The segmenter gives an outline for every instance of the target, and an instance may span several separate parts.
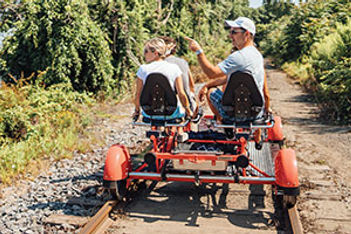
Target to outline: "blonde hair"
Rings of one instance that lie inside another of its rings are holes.
[[[144,46],[144,51],[148,46],[151,49],[155,50],[159,55],[163,60],[165,58],[165,54],[167,50],[167,47],[164,41],[165,40],[163,40],[159,38],[152,38],[146,42]]]

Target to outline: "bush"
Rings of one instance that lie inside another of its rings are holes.
[[[111,55],[105,35],[94,21],[89,16],[88,6],[82,1],[72,1],[68,0],[48,1],[34,0],[21,2],[21,17],[14,25],[13,34],[7,38],[4,42],[0,64],[0,74],[5,82],[14,82],[9,75],[10,74],[17,79],[22,76],[27,77],[35,73],[33,81],[48,86],[55,84],[62,83],[72,86],[75,90],[82,91],[98,92],[100,90],[106,91],[112,85],[111,80],[113,72],[113,68],[111,64]],[[46,71],[40,77],[35,75],[42,71]]]
[[[299,7],[295,7],[295,9],[286,13],[286,15],[282,17],[277,21],[273,22],[271,26],[267,27],[268,33],[268,40],[265,44],[270,46],[264,47],[265,54],[271,55],[275,58],[277,58],[276,62],[280,65],[286,62],[291,62],[303,59],[304,56],[308,56],[312,45],[320,40],[331,32],[335,28],[337,23],[345,23],[349,14],[349,10],[351,6],[351,2],[347,0],[332,0],[324,1],[319,0],[303,4]]]
[[[261,43],[265,54],[273,57],[275,63],[279,65],[292,76],[299,77],[300,81],[308,88],[315,93],[319,100],[327,117],[342,122],[351,122],[351,83],[350,79],[351,75],[351,26],[349,17],[349,13],[351,8],[351,2],[347,0],[338,1],[334,0],[322,1],[318,0],[303,4],[279,19],[278,21],[264,27],[267,33],[266,39]]]
[[[64,84],[54,85],[49,88],[45,89],[39,86],[24,86],[18,85],[4,86],[0,90],[0,181],[6,181],[13,176],[24,171],[27,165],[30,161],[37,160],[45,156],[52,154],[57,158],[68,155],[77,147],[78,136],[82,131],[88,122],[89,115],[82,111],[82,105],[90,105],[95,102],[85,94],[80,94],[68,88]]]
[[[317,43],[312,46],[310,62],[314,71],[314,76],[319,84],[320,95],[319,95],[330,115],[336,119],[342,121],[351,121],[351,79],[350,81],[351,73],[351,19],[345,24],[337,24],[336,30],[318,43]]]

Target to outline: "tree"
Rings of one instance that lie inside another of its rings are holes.
[[[105,35],[94,21],[90,18],[87,4],[83,1],[73,0],[59,0],[55,1],[45,0],[34,0],[32,1],[23,1],[17,5],[18,12],[21,12],[20,17],[12,17],[15,21],[8,25],[13,27],[13,34],[5,39],[3,47],[1,51],[0,70],[0,74],[6,82],[11,82],[10,75],[17,79],[21,77],[27,77],[33,74],[41,74],[38,79],[30,82],[40,82],[47,86],[59,83],[66,83],[79,91],[87,91],[96,92],[100,90],[108,90],[111,85],[113,70],[111,63],[112,58]]]

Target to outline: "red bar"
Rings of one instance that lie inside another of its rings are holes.
[[[237,183],[233,180],[231,181],[225,180],[206,179],[200,179],[196,182],[202,183]],[[170,181],[189,182],[195,182],[197,181],[195,179],[191,178],[166,178],[165,182],[166,181]],[[273,181],[241,181],[238,183],[243,184],[275,184],[275,182]],[[162,179],[163,178],[157,177],[152,177],[134,176],[130,176],[130,179],[143,179],[150,180],[161,181]]]
[[[135,170],[135,172],[139,172],[143,169],[148,166],[147,163],[144,163],[144,164],[140,166],[140,167]]]
[[[156,153],[157,151],[157,147],[158,149],[157,144],[157,140],[155,136],[153,134],[150,138],[151,141],[153,141],[153,148],[155,151]]]
[[[268,174],[261,170],[257,167],[251,163],[249,163],[250,166],[261,174],[266,177],[272,177],[268,175]]]

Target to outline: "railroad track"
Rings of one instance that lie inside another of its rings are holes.
[[[147,201],[155,200],[158,196],[160,200],[170,199],[175,203],[179,204],[190,196],[195,199],[193,195],[189,192],[189,188],[192,186],[183,184],[171,191],[172,188],[158,192],[153,191],[151,195],[143,193],[136,199],[131,199],[132,208],[127,206],[129,217],[147,217],[160,216],[160,214],[154,211],[156,210],[164,209],[164,206],[156,204],[151,204],[156,207],[147,206],[152,210],[145,210],[142,215],[138,206],[145,207]],[[315,203],[331,202],[341,205],[343,201],[342,194],[330,192],[335,185],[333,181],[323,180],[313,180],[310,177],[310,182],[304,182],[305,185],[302,189],[302,193],[299,199],[299,203],[306,207],[306,202],[311,201]],[[285,215],[285,224],[287,227],[284,231],[284,233],[303,233],[303,228],[301,224],[300,217],[306,217],[306,212],[310,212],[311,209],[302,210],[300,216],[295,205],[293,208],[286,210]],[[265,204],[270,196],[255,192],[244,190],[245,186],[239,188],[235,187],[240,185],[229,185],[229,191],[221,193],[227,193],[226,200],[236,199],[238,200],[246,199],[250,196],[256,196],[259,200],[265,196]],[[321,214],[315,218],[316,222],[332,222],[339,223],[343,225],[349,225],[351,222],[346,218],[336,213],[330,213],[326,216],[322,210],[320,210]],[[109,225],[118,223],[118,221],[113,223],[113,218],[106,214],[103,219],[109,219],[106,226],[103,221],[98,225],[95,218],[90,218],[88,223],[96,223],[93,226],[102,226],[106,230]],[[258,215],[253,213],[249,214],[249,209],[245,208],[244,209],[235,205],[232,205],[236,210],[242,212],[234,218],[238,218],[245,219],[251,215]],[[323,174],[321,171],[331,170],[326,166],[314,166],[313,168],[307,167],[309,171],[319,175]],[[182,186],[183,192],[188,194],[182,197],[177,200],[173,198],[178,196],[182,193],[175,194],[175,190],[180,190]],[[331,232],[327,227],[319,227],[318,231],[325,232]],[[195,188],[191,193],[198,190],[200,196],[204,197],[204,192],[199,188]],[[211,215],[216,216],[223,215],[228,211],[221,212],[216,211]],[[161,215],[169,214],[171,208],[167,208]],[[159,186],[154,190],[158,191],[168,186]],[[139,221],[141,226],[150,224],[142,221]],[[304,218],[304,225],[308,230],[308,224]],[[201,226],[204,224],[199,221],[193,221]],[[156,220],[159,219],[163,222],[164,218],[153,218]],[[122,224],[129,221],[123,219]],[[187,219],[183,219],[182,222],[186,223]],[[121,207],[121,204],[116,204],[117,207]],[[268,207],[269,211],[275,209]],[[193,208],[196,213],[198,208]],[[192,201],[191,205],[198,201]],[[145,203],[143,205],[138,205],[138,203]],[[84,228],[89,226],[92,224],[87,224]],[[110,227],[111,231],[115,227]],[[205,203],[202,199],[200,202]],[[340,210],[344,207],[340,206]],[[173,222],[175,220],[169,219]],[[224,194],[220,194],[221,197]],[[243,215],[247,215],[244,218]],[[91,233],[95,233],[92,230]]]
[[[145,188],[145,181],[137,181],[132,183],[126,197],[122,201],[112,200],[108,200],[98,211],[94,216],[90,218],[80,231],[79,234],[97,234],[104,233],[114,222],[117,218],[119,213],[124,209],[127,204],[133,200],[133,199],[142,188]]]
[[[80,231],[79,233],[83,234],[98,233],[103,233],[109,229],[110,231],[114,228],[109,228],[114,225],[119,216],[115,214],[121,212],[130,202],[134,202],[132,196],[129,196],[128,201],[123,201],[119,202],[115,201],[107,201],[95,215],[89,219],[89,220],[85,225]],[[302,226],[296,206],[286,210],[282,213],[288,217],[285,217],[287,223],[285,223],[284,233],[291,233],[302,234],[303,232]],[[241,190],[235,190],[229,192],[233,196],[244,195],[244,196],[248,195],[247,191]],[[262,199],[266,195],[259,192],[251,191],[250,196],[254,196],[258,200]],[[245,219],[245,216],[240,218]],[[136,194],[134,190],[133,195]],[[135,214],[131,215],[135,217]],[[247,214],[249,216],[253,214]],[[141,195],[144,197],[145,194]],[[277,230],[278,234],[280,232]],[[216,215],[220,215],[219,213]],[[149,212],[152,213],[152,211]]]
[[[295,234],[301,234],[303,233],[303,229],[298,212],[296,206],[296,205],[292,208],[288,209],[288,213],[291,229],[291,231]]]
[[[79,233],[81,234],[102,233],[110,227],[113,222],[113,220],[111,219],[109,214],[118,203],[117,201],[110,200],[105,203],[102,207],[89,221],[83,228]]]
[[[185,215],[182,221],[187,222],[189,226],[201,226],[205,231],[206,228],[200,219],[202,215],[197,213],[212,213],[213,219],[218,217],[227,215],[228,219],[235,219],[234,224],[224,224],[228,230],[237,228],[240,224],[241,220],[250,220],[258,225],[254,226],[259,230],[268,228],[274,231],[274,226],[266,227],[267,220],[271,220],[277,226],[276,231],[284,230],[284,233],[303,233],[301,222],[296,207],[279,212],[274,211],[274,207],[269,205],[271,197],[267,195],[269,192],[264,190],[264,185],[249,186],[240,184],[223,185],[209,184],[197,187],[190,183],[176,184],[160,182],[158,183],[149,181],[145,182],[141,181],[133,182],[125,200],[118,202],[111,199],[103,204],[96,204],[95,207],[101,207],[95,215],[89,218],[83,217],[86,219],[82,225],[76,225],[80,233],[103,233],[108,230],[113,232],[114,226],[120,217],[119,213],[123,213],[128,204],[132,203],[136,208],[131,210],[129,217],[140,217],[143,221],[138,222],[139,228],[143,228],[148,223],[143,220],[155,219],[154,217],[169,216],[171,217],[173,206],[159,202],[149,204],[150,200],[170,200],[177,206],[183,207],[183,210],[192,210],[194,215],[189,222],[189,217]],[[210,202],[205,205],[206,207],[219,206],[213,210],[206,208],[205,212],[200,210],[205,202],[202,200],[206,196],[212,197]],[[248,206],[244,207],[239,203],[227,205],[232,200],[242,201],[244,199],[248,199]],[[281,220],[282,226],[277,225],[273,213],[278,213],[282,215]],[[124,218],[121,225],[127,227],[126,232],[130,233],[141,232],[137,231],[128,230],[128,224],[125,225],[126,220]],[[138,203],[147,203],[142,205],[138,209]],[[140,190],[146,190],[147,192],[140,193]],[[193,208],[195,204],[199,204],[197,208]],[[137,194],[142,194],[135,200]],[[169,221],[179,221],[170,218]],[[72,217],[67,217],[66,220],[72,219]],[[190,202],[184,204],[190,198]],[[165,220],[163,217],[159,220]],[[213,223],[217,223],[214,219]]]

